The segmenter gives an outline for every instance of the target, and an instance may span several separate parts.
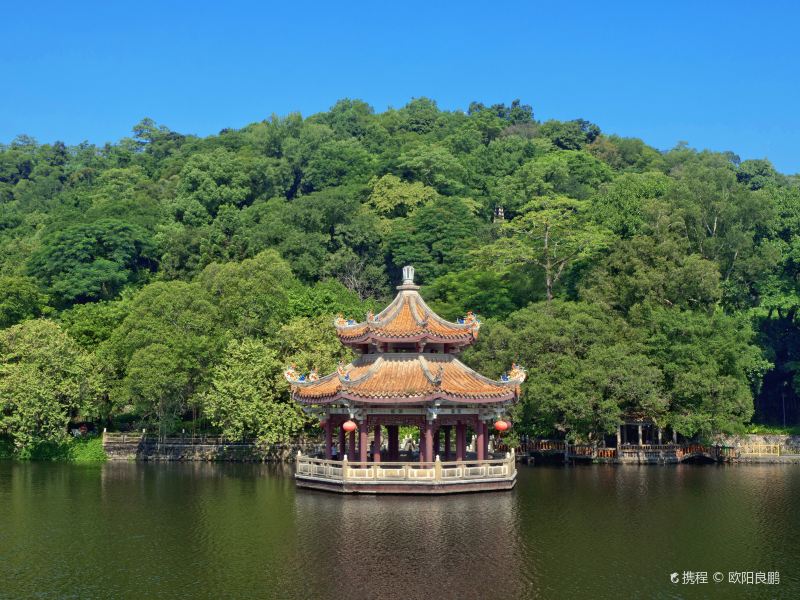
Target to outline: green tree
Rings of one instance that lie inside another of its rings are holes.
[[[303,191],[307,193],[329,187],[354,182],[365,182],[373,172],[373,161],[371,156],[357,140],[334,140],[324,143],[309,157],[302,176],[301,187]]]
[[[649,172],[640,174],[634,173],[626,173],[618,177],[612,182],[603,185],[592,200],[591,211],[594,219],[601,224],[623,238],[627,238],[642,232],[647,223],[647,210],[646,206],[649,201],[661,198],[668,191],[670,184],[670,180],[667,176],[660,173]]]
[[[100,349],[100,355],[113,382],[110,398],[116,410],[121,411],[133,406],[144,418],[157,422],[164,433],[177,416],[196,404],[193,397],[207,386],[208,370],[226,342],[225,335],[220,326],[220,316],[209,295],[201,285],[174,281],[153,283],[147,286],[131,299],[128,314]],[[148,363],[157,365],[148,373]]]
[[[260,341],[247,338],[240,341],[232,341],[225,350],[223,359],[212,368],[210,389],[203,395],[203,404],[206,414],[214,426],[219,427],[226,438],[233,439],[255,437],[260,444],[290,441],[300,432],[306,420],[300,407],[289,399],[288,385],[282,375],[284,367],[279,360],[275,351]]]
[[[93,377],[94,366],[90,357],[55,323],[48,320],[40,319],[27,321],[0,331],[0,431],[10,436],[17,451],[25,451],[42,442],[57,442],[66,439],[69,420],[80,414],[86,417],[94,416],[95,381]]]
[[[578,261],[587,259],[607,244],[608,233],[596,226],[585,217],[589,203],[564,197],[544,197],[533,201],[526,206],[523,213],[502,226],[502,237],[479,251],[485,262],[504,266],[508,268],[529,265],[534,265],[542,270],[547,300],[552,302],[555,287],[561,280],[567,268]]]
[[[214,263],[205,268],[198,277],[197,281],[217,307],[225,327],[240,336],[267,335],[288,318],[291,313],[289,298],[301,287],[288,265],[274,250],[267,250],[250,259],[246,259],[241,262]]]
[[[458,194],[464,190],[464,182],[467,177],[467,172],[461,163],[444,147],[433,145],[425,145],[412,148],[405,152],[399,157],[398,166],[401,175],[409,181],[418,181],[446,195]]]
[[[420,281],[429,281],[450,271],[467,266],[469,251],[478,245],[482,227],[481,223],[471,212],[468,204],[459,198],[441,197],[415,210],[407,219],[398,220],[389,235],[388,246],[395,269],[400,269],[403,265],[412,264],[416,267]]]
[[[279,331],[277,335],[268,341],[268,345],[276,351],[281,360],[282,365],[294,365],[302,372],[307,372],[314,368],[322,375],[332,372],[340,361],[349,362],[353,357],[352,351],[342,345],[336,334],[333,324],[333,315],[325,314],[312,317],[297,317],[285,324]]]
[[[553,120],[548,121],[542,124],[539,130],[540,134],[552,140],[554,144],[560,148],[567,150],[580,150],[584,145],[592,143],[600,134],[600,130],[598,126],[590,122],[583,119],[578,119],[564,122]]]
[[[739,164],[736,176],[738,181],[747,185],[750,189],[755,190],[760,189],[769,185],[774,185],[778,175],[770,161],[763,159],[756,159],[752,160],[746,160]]]
[[[30,278],[22,276],[1,276],[0,281],[0,329],[10,326],[26,319],[32,318],[40,315],[42,310],[46,303],[46,297],[40,291],[35,281]]]
[[[662,374],[647,356],[634,331],[621,320],[598,305],[557,300],[549,303],[537,303],[511,314],[505,323],[488,321],[476,349],[469,352],[466,359],[495,377],[510,367],[512,360],[527,367],[528,374],[520,404],[515,409],[521,429],[533,434],[550,435],[555,431],[577,440],[599,440],[603,435],[614,431],[626,412],[644,415],[663,422],[667,407],[667,399],[662,388]]]
[[[369,199],[369,205],[375,212],[384,217],[393,218],[406,216],[416,207],[427,203],[435,199],[438,195],[435,190],[419,182],[408,183],[391,174],[387,174],[379,178],[374,178],[371,182],[371,193]]]
[[[583,296],[588,299],[605,303],[626,314],[634,305],[647,301],[665,306],[713,312],[721,297],[720,278],[717,264],[691,252],[685,239],[670,237],[659,239],[654,236],[636,236],[628,240],[620,241],[583,282]]]
[[[642,304],[632,311],[630,322],[645,336],[646,353],[664,374],[665,387],[670,399],[670,410],[667,418],[670,426],[685,436],[709,436],[715,432],[738,432],[751,420],[753,412],[753,396],[763,375],[770,366],[755,343],[755,333],[747,315],[726,315],[719,311],[710,316],[701,313]]]
[[[29,271],[42,282],[61,306],[79,302],[114,298],[126,284],[146,279],[156,267],[154,246],[151,235],[141,227],[115,219],[108,218],[89,223],[75,224],[52,232],[43,239],[41,248],[32,255],[29,264]]]
[[[452,320],[465,315],[467,311],[472,311],[480,315],[491,315],[497,318],[505,318],[509,313],[518,308],[514,300],[519,301],[518,290],[512,275],[489,270],[473,268],[467,270],[448,273],[434,280],[424,291],[427,301],[438,314]]]

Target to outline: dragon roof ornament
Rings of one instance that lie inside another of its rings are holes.
[[[501,381],[506,382],[510,382],[523,383],[527,376],[527,370],[519,364],[512,362],[511,369],[506,373],[501,376]]]
[[[317,382],[320,379],[316,369],[312,368],[308,374],[301,374],[297,371],[296,366],[292,364],[284,370],[284,376],[289,383],[293,385],[306,384]]]

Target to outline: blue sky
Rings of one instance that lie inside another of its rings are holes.
[[[784,173],[800,172],[800,35],[800,2],[513,2],[501,3],[373,2],[143,2],[3,2],[0,24],[0,142],[25,132],[41,141],[114,141],[127,134],[144,115],[177,131],[205,135],[296,110],[306,115],[326,109],[341,97],[361,98],[379,110],[403,105],[412,97],[429,96],[445,109],[466,109],[470,101],[509,102],[517,97],[534,106],[536,119],[587,118],[607,132],[636,137],[665,150],[684,140],[694,147],[734,151],[743,158],[768,158]]]

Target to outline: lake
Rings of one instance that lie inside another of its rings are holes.
[[[518,485],[514,491],[440,497],[352,497],[295,489],[290,467],[240,464],[155,464],[109,463],[97,466],[0,461],[0,598],[333,598],[616,598],[800,598],[800,465],[727,465],[520,467]],[[729,572],[780,573],[777,585],[728,583]],[[683,571],[707,572],[708,583],[683,583]],[[714,572],[724,573],[722,583],[712,582]],[[670,583],[670,573],[679,573],[679,583]]]

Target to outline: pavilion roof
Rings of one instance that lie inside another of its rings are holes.
[[[368,314],[366,321],[357,322],[339,317],[334,322],[340,340],[345,344],[354,345],[375,342],[421,342],[446,343],[455,346],[467,346],[477,339],[480,323],[471,312],[457,323],[450,322],[437,315],[425,302],[418,291],[419,287],[412,284],[398,286],[398,293],[394,300],[377,315]]]
[[[519,392],[519,386],[525,378],[524,370],[515,366],[502,382],[484,377],[449,354],[409,353],[376,353],[361,355],[353,362],[322,378],[318,378],[313,374],[299,379],[293,371],[286,372],[291,385],[293,398],[306,404],[324,404],[343,399],[363,403],[415,403],[441,399],[455,402],[478,403],[504,402],[517,399]]]

